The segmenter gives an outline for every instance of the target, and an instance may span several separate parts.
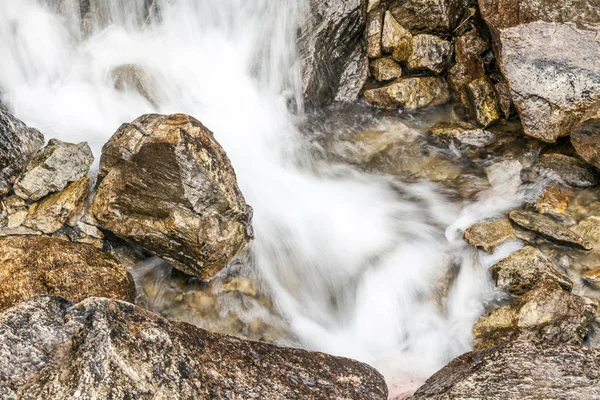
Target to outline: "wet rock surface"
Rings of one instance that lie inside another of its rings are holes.
[[[384,108],[402,108],[408,110],[413,110],[426,107],[445,104],[449,101],[449,97],[448,88],[446,82],[436,77],[408,77],[404,78],[400,78],[385,86],[380,88],[365,90],[364,97],[367,102],[373,105]]]
[[[559,344],[537,343],[524,340],[506,342],[493,348],[467,353],[457,358],[435,374],[410,398],[414,400],[471,399],[511,399],[534,400],[541,399],[590,400],[600,397],[600,372],[597,367],[600,362],[600,350],[594,348]]]
[[[465,240],[470,244],[476,247],[480,247],[485,251],[492,254],[496,247],[507,241],[516,239],[515,232],[509,220],[505,218],[501,218],[493,221],[484,221],[476,223],[465,231],[464,236]]]
[[[500,118],[500,111],[498,108],[498,99],[496,91],[490,81],[487,78],[483,77],[474,80],[465,86],[469,102],[471,105],[471,118],[483,127],[487,127],[497,122]]]
[[[492,144],[498,141],[498,136],[489,131],[478,128],[478,127],[467,122],[458,121],[456,122],[440,122],[429,129],[428,133],[437,139],[444,141],[454,140],[460,144],[475,147],[484,147]]]
[[[151,104],[156,104],[156,90],[153,86],[150,75],[143,69],[135,64],[126,64],[114,68],[111,72],[111,77],[113,81],[115,89],[125,92],[136,92],[146,99]]]
[[[68,398],[77,393],[79,397],[100,399],[145,397],[202,398],[220,397],[254,399],[282,398],[342,398],[387,399],[387,389],[382,376],[369,366],[352,360],[294,349],[282,348],[264,343],[245,341],[232,337],[210,333],[185,323],[172,322],[126,303],[92,297],[76,305],[56,297],[43,296],[35,298],[0,314],[0,376],[6,377],[0,383],[0,396],[7,398],[21,396],[31,398]]]
[[[543,170],[548,170],[568,185],[575,187],[591,187],[600,184],[600,177],[596,171],[587,164],[576,158],[557,153],[543,154],[536,167]]]
[[[403,75],[402,69],[400,65],[390,57],[386,57],[384,58],[380,58],[371,62],[371,72],[375,80],[383,82],[393,80],[399,78]]]
[[[440,75],[445,69],[452,50],[451,43],[434,35],[426,34],[420,34],[413,37],[410,46],[407,59],[407,66],[410,71],[425,71]]]
[[[454,30],[465,10],[465,3],[460,0],[389,0],[389,8],[398,22],[411,31],[424,32],[450,32]]]
[[[382,56],[382,31],[384,22],[385,6],[385,0],[378,0],[368,9],[366,33],[367,51],[368,58],[377,58]]]
[[[251,211],[238,187],[235,174],[227,156],[208,129],[192,117],[181,114],[167,116],[153,114],[143,116],[121,127],[104,147],[100,165],[99,185],[88,214],[95,220],[98,226],[171,262],[184,272],[205,279],[212,277],[243,249],[252,237]]]
[[[89,245],[76,243],[48,237],[10,237],[0,239],[0,310],[4,310],[37,295],[50,294],[64,297],[74,301],[80,301],[88,297],[97,296],[129,301],[134,301],[135,289],[132,281],[124,267],[114,258]]]
[[[506,340],[522,337],[531,340],[558,343],[583,344],[584,340],[588,334],[599,304],[589,299],[566,292],[558,283],[552,281],[542,281],[511,304],[494,310],[480,318],[473,327],[475,350],[494,346]]]
[[[578,155],[586,161],[598,169],[600,169],[600,118],[596,118],[586,121],[572,132],[570,138],[572,145],[576,150]]]

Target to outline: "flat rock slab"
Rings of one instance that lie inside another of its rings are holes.
[[[233,337],[211,333],[185,323],[173,322],[124,302],[92,297],[76,305],[58,297],[40,296],[0,314],[0,397],[4,399],[70,399],[75,398],[104,400],[113,399],[323,399],[387,399],[387,388],[383,377],[371,367],[353,360],[298,349],[282,348],[267,343],[246,341]]]
[[[539,161],[535,167],[539,170],[547,170],[556,176],[566,184],[575,187],[581,187],[583,188],[597,186],[600,182],[599,175],[591,166],[576,158],[557,153],[549,153],[541,156]]]
[[[410,399],[415,400],[472,400],[476,399],[497,400],[517,399],[522,400],[556,399],[567,400],[591,400],[600,398],[600,350],[594,348],[561,344],[535,343],[523,340],[505,342],[498,346],[485,350],[467,353],[455,359],[431,377]]]
[[[532,231],[549,240],[559,244],[584,250],[592,250],[594,247],[592,243],[578,234],[570,230],[549,217],[534,212],[519,210],[514,210],[509,213],[509,217],[511,221],[523,228]]]
[[[470,244],[476,247],[480,247],[485,251],[492,254],[496,247],[507,241],[516,239],[514,228],[507,218],[501,218],[501,219],[490,221],[482,221],[476,223],[465,231],[464,236],[465,240]]]

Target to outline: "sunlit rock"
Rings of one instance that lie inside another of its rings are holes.
[[[536,168],[542,171],[546,171],[551,173],[566,184],[575,187],[589,187],[598,185],[600,182],[600,178],[597,172],[584,162],[573,157],[557,153],[548,153],[541,156]]]
[[[464,232],[464,237],[467,242],[473,246],[482,248],[485,251],[489,253],[493,253],[495,248],[507,241],[516,239],[514,229],[509,220],[505,218],[501,218],[493,221],[484,221],[478,222],[473,225]]]
[[[14,191],[19,197],[31,201],[36,201],[51,193],[59,192],[66,188],[68,184],[87,176],[94,158],[89,145],[85,142],[77,144],[66,143],[52,138],[47,146],[37,152],[28,165],[23,175],[14,186]]]
[[[93,297],[75,305],[57,297],[38,297],[0,314],[0,374],[7,378],[0,382],[0,397],[11,398],[17,395],[32,398],[66,398],[77,392],[81,398],[134,398],[139,396],[173,398],[233,398],[256,399],[283,398],[345,398],[386,400],[388,392],[383,377],[371,367],[353,360],[298,349],[284,348],[265,343],[244,340],[208,332],[185,323],[173,322],[127,303]]]
[[[367,45],[367,53],[369,58],[377,58],[382,56],[382,34],[385,10],[385,2],[381,0],[377,0],[369,4],[367,19],[366,37]]]
[[[410,48],[408,52],[407,63],[408,69],[414,72],[423,71],[430,72],[436,74],[441,74],[445,69],[452,50],[451,43],[434,35],[424,34],[420,34],[413,37],[410,43]]]
[[[386,53],[392,53],[399,46],[404,46],[412,40],[412,34],[396,21],[396,20],[389,10],[385,13],[382,37],[382,50]],[[397,60],[401,62],[405,60]]]
[[[129,91],[138,93],[147,100],[150,104],[156,104],[156,91],[152,84],[150,76],[141,68],[133,64],[126,64],[114,68],[111,72],[111,78],[113,81],[115,89],[125,92]]]
[[[59,295],[74,301],[80,301],[88,297],[97,296],[130,301],[134,301],[135,291],[133,283],[124,267],[112,257],[91,246],[47,237],[11,237],[0,239],[0,310],[4,310],[34,296],[46,294]]]
[[[212,277],[238,255],[252,237],[251,220],[252,210],[246,203],[237,183],[236,176],[227,156],[210,131],[194,118],[181,114],[167,116],[152,114],[143,116],[130,123],[122,125],[103,148],[98,188],[88,213],[98,226],[171,262],[180,270],[203,279]]]
[[[467,84],[466,89],[468,98],[471,105],[471,116],[481,127],[487,127],[498,121],[500,118],[500,111],[498,108],[498,98],[494,87],[487,77],[483,77],[474,80]]]
[[[401,77],[403,73],[401,68],[399,64],[394,61],[391,57],[385,57],[372,61],[370,65],[372,74],[375,80],[383,82],[393,80]]]
[[[557,271],[552,262],[537,249],[530,246],[526,246],[497,263],[491,269],[492,273],[498,287],[513,295],[522,295],[533,288],[538,283],[546,280],[556,282],[565,290],[570,291],[574,285],[569,278],[563,274]]]
[[[384,108],[401,108],[409,110],[444,104],[448,102],[449,98],[448,86],[442,79],[435,77],[402,77],[383,87],[379,88],[366,90],[364,93],[364,97],[367,102],[373,105]]]

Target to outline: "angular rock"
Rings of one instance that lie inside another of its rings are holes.
[[[549,170],[565,183],[571,186],[584,188],[598,185],[600,182],[599,174],[587,164],[575,158],[556,153],[550,153],[541,156],[536,168],[543,170]]]
[[[386,11],[384,19],[384,22],[382,34],[382,50],[386,53],[391,53],[399,46],[404,45],[412,40],[412,34],[395,20],[390,11]]]
[[[547,142],[555,142],[557,138],[568,135],[587,113],[600,105],[600,71],[597,67],[600,63],[600,38],[597,31],[579,29],[570,24],[557,24],[538,21],[501,30],[497,39],[496,56],[500,67],[510,87],[514,104],[520,116],[526,134]]]
[[[487,49],[487,44],[479,35],[476,29],[471,30],[460,36],[455,39],[455,63],[448,72],[448,82],[453,96],[462,106],[466,110],[470,110],[471,106],[467,91],[467,85],[474,80],[485,76],[484,62],[482,55]]]
[[[520,337],[531,340],[557,343],[582,344],[591,327],[598,307],[597,303],[587,298],[574,295],[562,289],[557,282],[550,281],[541,281],[533,289],[517,299],[513,304],[496,309],[480,318],[473,327],[475,349],[481,349],[494,346],[504,341]]]
[[[549,217],[534,212],[519,210],[513,210],[508,214],[511,221],[523,228],[532,231],[549,240],[558,244],[584,250],[592,250],[594,247],[592,243],[578,234],[570,230]]]
[[[469,228],[464,233],[464,239],[473,246],[482,248],[485,251],[489,253],[494,253],[495,248],[507,241],[516,239],[514,229],[509,220],[505,218],[495,220],[478,222]]]
[[[502,81],[494,85],[497,95],[497,100],[498,108],[503,118],[507,119],[511,116],[512,112],[512,98],[510,88],[506,82]]]
[[[445,104],[449,101],[449,97],[448,88],[446,82],[437,77],[403,77],[381,88],[372,89],[364,91],[364,98],[370,104],[384,108],[402,108],[408,110],[413,110],[426,107]]]
[[[545,189],[540,196],[536,199],[535,206],[536,211],[542,214],[563,215],[567,209],[569,202],[569,193],[566,189],[556,185],[551,185]]]
[[[21,121],[8,112],[8,110],[0,105],[0,196],[4,196],[10,192],[14,183],[21,173],[26,167],[35,152],[43,146],[44,142],[44,137],[38,130],[28,127]]]
[[[321,1],[310,0],[310,13],[302,18],[299,24],[299,36],[297,42],[302,74],[302,84],[305,100],[312,105],[326,104],[335,100],[347,102],[356,100],[368,76],[368,64],[366,44],[364,38],[367,20],[367,0],[334,0],[326,3]]]
[[[82,215],[88,199],[90,182],[89,177],[84,177],[77,181],[70,184],[65,190],[48,196],[30,207],[26,218],[23,224],[24,226],[47,234],[52,234],[62,228],[65,223],[74,226]]]
[[[0,239],[0,310],[4,310],[37,295],[49,294],[62,296],[74,301],[80,301],[91,296],[98,296],[129,301],[133,301],[135,296],[135,287],[125,268],[114,258],[91,246],[47,237],[10,237]]]
[[[556,270],[552,262],[547,258],[537,249],[530,246],[526,246],[495,264],[491,269],[495,282],[498,287],[511,294],[518,296],[523,294],[530,290],[538,283],[544,281],[553,281],[560,285],[564,290],[571,291],[574,285],[569,278]]]
[[[28,165],[23,175],[14,186],[14,190],[17,195],[25,200],[36,201],[51,193],[59,192],[66,188],[68,184],[87,176],[94,159],[91,149],[86,142],[75,144],[66,143],[52,138],[47,146],[37,152]]]
[[[403,73],[401,68],[399,64],[394,61],[391,57],[383,57],[385,58],[380,58],[371,62],[371,72],[375,80],[383,82],[393,80],[401,77]]]
[[[441,140],[454,140],[458,143],[477,148],[488,146],[498,141],[498,137],[491,132],[481,129],[467,122],[458,121],[456,122],[440,122],[429,129],[428,133],[434,137]]]
[[[407,68],[413,72],[424,71],[440,75],[445,69],[452,50],[451,43],[434,35],[426,34],[420,34],[413,37],[411,42],[410,49],[407,60]]]
[[[471,105],[471,116],[481,127],[487,127],[498,121],[500,118],[500,111],[498,107],[498,98],[494,87],[486,77],[482,77],[474,80],[466,85],[466,90],[470,105]]]
[[[4,398],[71,398],[75,392],[79,398],[109,399],[140,398],[228,398],[232,399],[317,398],[387,399],[387,389],[383,377],[371,367],[356,361],[292,348],[282,348],[265,343],[249,341],[208,332],[189,324],[169,321],[157,315],[123,302],[91,297],[76,305],[56,297],[43,296],[35,298],[0,314],[0,396]]]
[[[465,11],[466,6],[466,2],[459,0],[390,0],[388,4],[389,9],[400,24],[408,29],[412,32],[449,33],[455,29]]]
[[[384,20],[385,8],[383,1],[377,0],[372,7],[369,8],[367,18],[366,38],[367,44],[367,54],[369,58],[379,58],[382,54],[382,33]]]
[[[100,165],[99,185],[88,214],[95,219],[98,226],[171,262],[180,270],[203,279],[212,277],[243,249],[252,237],[251,220],[252,210],[246,203],[237,183],[235,173],[226,154],[208,129],[192,117],[182,114],[166,115],[149,114],[121,126],[104,147]]]
[[[134,64],[125,64],[117,67],[112,70],[111,75],[115,89],[125,92],[129,91],[138,93],[150,103],[154,105],[157,103],[156,98],[156,89],[153,87],[150,76],[140,67]]]
[[[600,398],[600,370],[596,367],[600,362],[600,350],[591,347],[562,344],[537,343],[524,340],[506,342],[493,348],[467,353],[455,359],[431,377],[425,383],[410,399],[415,400],[461,400],[484,399],[492,400],[509,399],[529,400],[550,399],[573,400],[590,400]]]
[[[598,169],[600,169],[600,118],[595,118],[586,121],[575,129],[571,134],[570,140],[578,155],[583,159]]]

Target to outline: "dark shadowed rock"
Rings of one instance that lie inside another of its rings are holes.
[[[574,295],[562,289],[560,285],[553,281],[541,281],[528,292],[509,305],[494,310],[480,318],[473,327],[475,350],[493,346],[510,339],[517,337],[525,337],[531,340],[559,343],[582,344],[588,334],[598,308],[598,303],[584,297]]]
[[[402,69],[399,64],[390,57],[383,57],[375,60],[371,62],[371,71],[374,78],[378,81],[388,81],[396,79],[402,77]]]
[[[104,147],[100,165],[99,187],[88,212],[96,221],[98,226],[171,262],[184,272],[206,279],[212,277],[243,249],[252,237],[251,222],[252,210],[246,203],[238,186],[235,173],[226,154],[208,129],[192,117],[181,114],[167,116],[152,114],[143,116],[130,123],[122,125]]]
[[[464,13],[466,2],[462,0],[389,0],[388,7],[400,24],[413,32],[452,32],[460,21],[460,19]]]
[[[537,169],[549,171],[565,183],[571,186],[578,187],[589,187],[598,185],[600,180],[597,172],[584,162],[573,157],[557,153],[543,154],[536,166]]]
[[[506,342],[493,348],[467,353],[457,358],[435,374],[410,398],[414,400],[471,400],[475,399],[498,400],[514,399],[523,400],[556,399],[567,400],[591,400],[600,398],[600,371],[597,367],[600,363],[600,350],[594,348],[561,344],[536,343],[524,340]]]
[[[480,247],[485,251],[489,253],[493,253],[495,248],[507,241],[516,239],[514,228],[507,218],[502,218],[492,221],[482,221],[476,223],[464,232],[464,237],[467,242],[473,246]]]
[[[0,314],[0,397],[5,398],[30,398],[65,399],[75,397],[101,399],[152,398],[195,399],[221,398],[238,399],[274,399],[279,398],[300,399],[333,398],[381,400],[387,399],[387,389],[383,377],[369,366],[352,360],[297,349],[281,348],[266,343],[246,341],[233,337],[211,333],[185,323],[172,322],[127,303],[93,297],[75,305],[60,298],[44,296],[33,299]]]
[[[80,301],[88,297],[98,296],[130,301],[134,301],[135,291],[133,283],[124,267],[115,259],[92,246],[48,237],[10,237],[0,239],[0,310],[4,310],[37,295],[49,294],[61,296],[74,301]]]
[[[368,67],[367,50],[365,40],[365,32],[367,20],[367,0],[336,0],[325,2],[318,0],[310,0],[310,11],[300,23],[300,35],[298,39],[298,48],[300,56],[303,89],[305,98],[309,103],[322,104],[337,101],[347,102],[356,100],[368,76]]]
[[[435,77],[402,77],[383,87],[364,91],[364,99],[370,104],[384,108],[401,108],[409,110],[444,104],[449,101],[449,94],[446,82],[439,78]]]
[[[570,291],[574,285],[569,278],[556,270],[552,262],[547,258],[537,249],[530,246],[526,246],[495,264],[491,269],[494,278],[498,287],[513,295],[521,295],[532,289],[536,284],[545,280],[557,282],[564,290]]]
[[[448,73],[448,81],[453,97],[462,105],[465,110],[470,110],[471,106],[468,96],[467,89],[467,85],[474,80],[485,76],[484,62],[482,56],[487,49],[487,42],[480,37],[476,28],[471,30],[460,36],[455,39],[455,63],[450,69]]]
[[[0,196],[5,195],[9,193],[15,181],[24,169],[35,152],[44,145],[44,137],[38,130],[27,127],[23,122],[16,118],[5,108],[0,103]]]
[[[408,51],[407,64],[408,69],[415,72],[424,71],[440,75],[445,70],[447,63],[452,51],[451,43],[434,35],[426,34],[420,34],[413,37],[410,43],[410,50]]]
[[[585,250],[592,250],[594,246],[591,242],[557,222],[550,217],[533,212],[520,210],[513,210],[508,214],[511,221],[523,228],[532,231],[549,240],[557,243],[563,245]]]
[[[156,104],[156,91],[149,75],[144,69],[134,64],[125,64],[114,68],[111,72],[111,76],[115,89],[125,92],[137,92],[151,104]]]
[[[571,143],[576,150],[578,155],[598,169],[600,169],[600,117],[592,119],[586,121],[577,128],[571,133]]]

